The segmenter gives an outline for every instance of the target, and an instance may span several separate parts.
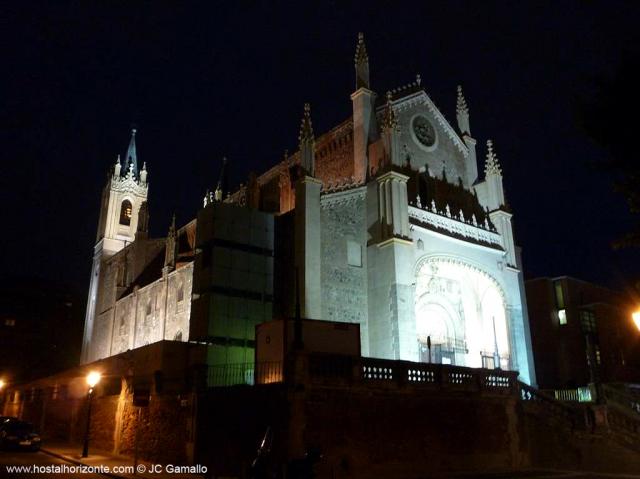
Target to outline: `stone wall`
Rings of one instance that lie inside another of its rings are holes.
[[[353,323],[360,323],[362,351],[364,355],[368,354],[367,307],[367,274],[365,214],[365,202],[363,189],[342,192],[323,196],[321,202],[321,223],[322,227],[321,242],[322,320]]]
[[[94,360],[104,358],[165,339],[170,340],[187,341],[189,334],[189,321],[191,309],[191,298],[193,278],[193,262],[171,272],[167,277],[167,281],[160,279],[118,300],[113,307],[100,314],[95,324],[92,343]]]

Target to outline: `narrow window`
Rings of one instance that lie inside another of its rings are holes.
[[[362,249],[360,244],[351,240],[347,240],[347,255],[348,265],[358,267],[362,267]]]
[[[120,224],[127,226],[129,226],[131,221],[132,213],[132,203],[128,200],[124,200],[121,205],[120,218]]]
[[[562,284],[560,281],[555,281],[554,284],[556,303],[557,308],[560,309],[564,309],[565,307],[563,291]]]
[[[559,323],[561,325],[567,325],[567,318],[565,306],[563,290],[561,281],[554,281],[554,289],[557,312]]]

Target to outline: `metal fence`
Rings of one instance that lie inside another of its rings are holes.
[[[283,362],[261,362],[259,363],[237,363],[209,366],[208,370],[207,383],[207,387],[221,387],[237,385],[246,385],[267,384],[283,382]]]

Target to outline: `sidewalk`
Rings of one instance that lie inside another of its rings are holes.
[[[41,452],[77,465],[84,465],[94,467],[103,466],[108,468],[110,472],[101,472],[103,475],[117,479],[161,479],[165,478],[180,479],[204,479],[205,475],[201,473],[178,472],[166,471],[172,465],[155,465],[146,461],[138,460],[137,471],[134,475],[133,458],[126,456],[120,456],[101,450],[93,448],[89,448],[89,457],[85,458],[81,457],[82,446],[73,444],[52,442],[45,445],[41,448]]]

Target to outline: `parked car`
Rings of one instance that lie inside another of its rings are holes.
[[[33,425],[27,422],[18,420],[14,418],[9,418],[0,423],[0,448],[5,449],[27,449],[36,451],[40,449],[41,439],[38,433],[34,429]]]

